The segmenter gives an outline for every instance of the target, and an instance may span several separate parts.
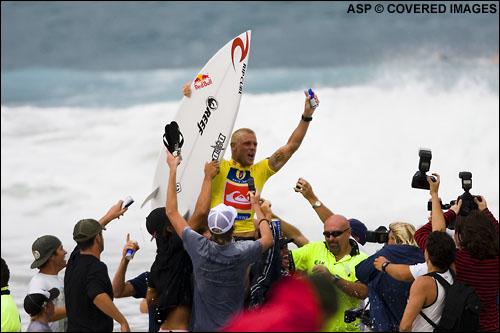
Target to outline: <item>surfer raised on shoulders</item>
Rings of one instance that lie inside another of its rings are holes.
[[[254,212],[248,194],[248,179],[253,178],[257,191],[261,193],[267,179],[279,171],[298,149],[307,131],[314,112],[316,108],[311,107],[310,99],[312,96],[318,107],[319,103],[318,97],[314,93],[310,96],[306,91],[305,94],[304,109],[298,125],[292,133],[286,144],[278,149],[269,157],[256,163],[254,161],[256,155],[257,141],[255,132],[248,128],[240,128],[232,134],[230,143],[231,149],[231,157],[229,161],[222,159],[220,163],[220,172],[212,181],[211,208],[221,203],[236,208],[238,213],[235,223],[234,235],[236,240],[241,239],[255,239],[255,229],[253,221]],[[187,97],[191,97],[191,82],[183,85],[183,94]]]

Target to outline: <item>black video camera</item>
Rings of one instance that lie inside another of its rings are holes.
[[[366,242],[377,243],[387,243],[388,239],[389,230],[384,226],[379,226],[376,230],[372,231],[366,231],[366,239],[365,237]]]
[[[364,325],[371,327],[369,309],[361,308],[353,308],[351,309],[345,310],[344,315],[344,322],[347,323],[351,323],[355,321],[355,320],[359,318]]]
[[[430,167],[432,156],[431,150],[424,149],[420,149],[419,152],[419,166],[418,164],[419,171],[416,172],[412,179],[412,183],[411,184],[412,188],[425,189],[429,190],[430,186],[428,182],[426,172],[430,171]]]

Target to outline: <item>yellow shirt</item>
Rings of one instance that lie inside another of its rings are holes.
[[[13,299],[12,295],[7,294],[5,295],[1,295],[1,332],[21,332],[21,321],[18,309]],[[3,287],[1,291],[7,291],[9,287]]]
[[[333,275],[337,275],[346,280],[352,282],[358,281],[355,268],[357,264],[369,257],[361,251],[357,254],[352,256],[348,254],[338,261],[328,248],[327,244],[323,241],[316,242],[312,242],[300,248],[295,249],[291,251],[296,270],[304,271],[311,275],[313,266],[320,264],[325,266]],[[350,296],[341,291],[337,292],[338,302],[338,309],[334,315],[328,319],[323,329],[325,331],[335,332],[360,331],[359,324],[359,320],[349,323],[344,323],[344,311],[350,309],[360,307],[360,299]]]
[[[229,161],[223,159],[220,163],[220,172],[212,181],[211,208],[221,203],[236,208],[238,213],[235,223],[235,233],[249,232],[255,230],[253,222],[253,210],[247,196],[248,192],[248,187],[247,183],[249,178],[253,176],[256,189],[261,193],[267,179],[276,173],[270,168],[268,158],[248,167],[243,167],[238,163],[232,159]]]

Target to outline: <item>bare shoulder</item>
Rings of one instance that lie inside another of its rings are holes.
[[[411,289],[426,290],[429,288],[433,287],[435,285],[434,280],[431,276],[427,276],[423,275],[425,276],[421,276],[416,279],[415,280],[411,287]]]

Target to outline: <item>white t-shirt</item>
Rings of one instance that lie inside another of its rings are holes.
[[[28,294],[35,293],[41,289],[47,291],[53,288],[59,288],[60,294],[53,302],[56,307],[61,306],[65,306],[64,291],[64,282],[62,278],[57,275],[49,275],[38,272],[30,281],[28,288]],[[67,329],[67,318],[65,318],[55,322],[50,322],[49,325],[53,332],[65,332]]]
[[[410,265],[409,264],[409,268],[411,273],[414,278],[415,279],[420,276],[424,275],[428,273],[428,268],[426,263],[424,262],[425,263],[421,263]]]

